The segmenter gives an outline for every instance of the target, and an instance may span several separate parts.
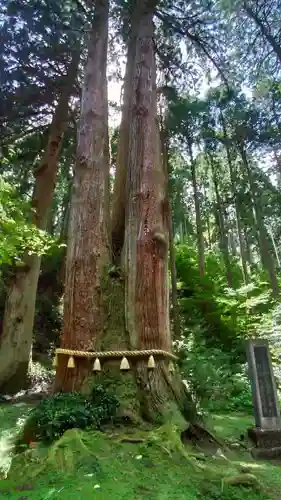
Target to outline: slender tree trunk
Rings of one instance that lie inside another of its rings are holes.
[[[127,179],[129,151],[130,124],[132,112],[132,83],[136,46],[136,39],[141,6],[134,0],[135,9],[132,16],[131,31],[129,37],[126,67],[124,81],[123,103],[121,123],[120,126],[118,146],[115,179],[112,200],[111,222],[112,240],[112,251],[114,260],[118,263],[120,261],[120,257],[124,242],[125,230],[125,213],[128,194]]]
[[[271,284],[273,295],[275,296],[279,295],[279,287],[277,279],[276,272],[272,255],[271,255],[266,232],[263,220],[263,216],[259,201],[253,176],[248,160],[247,155],[244,144],[240,141],[239,148],[240,154],[247,174],[252,197],[254,210],[258,232],[259,242],[261,255],[261,259],[264,267],[267,271],[270,284]]]
[[[280,260],[278,249],[276,244],[273,232],[271,228],[268,228],[267,232],[269,235],[270,239],[271,239],[274,251],[277,264],[280,270],[281,265]]]
[[[245,284],[249,283],[249,277],[246,258],[244,245],[242,233],[242,225],[240,217],[240,211],[239,200],[237,194],[237,184],[236,173],[232,162],[230,150],[229,145],[229,140],[227,134],[225,122],[224,118],[221,112],[220,116],[223,129],[224,138],[225,142],[225,148],[226,152],[230,176],[231,184],[232,195],[234,196],[235,206],[235,213],[237,230],[239,242],[239,246],[243,279]]]
[[[206,215],[207,228],[207,232],[208,236],[207,245],[210,250],[212,246],[211,241],[211,229],[210,218],[210,214],[208,211]],[[207,192],[205,184],[204,187],[204,199],[207,200]]]
[[[109,4],[108,0],[96,0],[94,19],[88,46],[88,53],[81,102],[81,113],[78,131],[77,160],[74,176],[68,239],[64,304],[64,324],[60,347],[84,350],[94,350],[100,347],[104,325],[102,281],[105,275],[106,267],[110,261],[108,226],[109,188],[108,125],[108,107],[106,74],[107,62],[108,12]],[[89,361],[84,358],[76,359],[76,369],[67,369],[67,356],[61,355],[58,360],[55,388],[63,391],[80,390],[91,369]]]
[[[230,230],[228,234],[229,245],[231,250],[232,255],[233,257],[237,257],[237,243],[234,231],[232,230]]]
[[[17,269],[10,285],[6,301],[0,350],[0,387],[2,391],[16,392],[26,385],[28,367],[32,344],[32,340],[36,295],[41,260],[39,256],[33,255],[24,257],[25,266]],[[79,51],[75,51],[73,55],[66,78],[66,82],[61,94],[50,128],[48,142],[42,162],[35,172],[35,185],[32,202],[34,210],[34,222],[39,229],[46,230],[54,190],[59,158],[64,132],[67,126],[68,110],[68,103],[76,78],[79,61]]]
[[[196,166],[195,161],[193,157],[193,154],[191,141],[188,137],[188,148],[191,166],[191,174],[192,178],[193,194],[195,207],[196,223],[197,241],[198,255],[199,271],[201,276],[204,276],[205,272],[205,262],[204,247],[204,243],[201,213],[199,195],[196,176]]]
[[[217,177],[215,171],[214,165],[211,162],[212,173],[214,186],[215,190],[217,209],[217,217],[219,226],[220,240],[220,246],[225,266],[227,282],[230,288],[232,288],[233,284],[231,263],[229,257],[228,240],[225,227],[224,216],[222,208],[222,203],[219,190]]]
[[[249,236],[247,233],[246,229],[244,229],[243,233],[245,244],[245,253],[247,261],[250,267],[250,269],[253,265],[253,257],[252,250],[249,238]]]
[[[167,193],[168,223],[169,245],[169,257],[171,278],[172,310],[174,337],[176,339],[180,339],[181,333],[180,319],[178,302],[177,293],[177,284],[176,263],[174,242],[173,227],[171,204],[169,198],[169,153],[168,136],[167,131],[162,123],[161,130],[162,158],[164,169],[166,176]]]

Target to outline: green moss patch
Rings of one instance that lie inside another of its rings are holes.
[[[267,462],[255,462],[245,450],[226,453],[226,457],[216,454],[208,456],[190,445],[186,446],[182,444],[178,427],[169,423],[159,428],[109,427],[106,432],[71,429],[50,446],[44,446],[38,443],[19,455],[15,456],[7,479],[0,481],[0,497],[12,499],[63,500],[95,498],[118,500],[199,500],[278,500],[281,485],[280,465]],[[244,427],[237,428],[237,420],[230,415],[209,417],[214,429],[219,425],[222,430],[219,434],[220,438],[239,434]],[[10,406],[12,426],[16,424],[24,407],[14,407]],[[240,419],[248,426],[249,418],[241,415]]]

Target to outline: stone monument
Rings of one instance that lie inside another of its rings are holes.
[[[272,450],[271,455],[276,456],[281,454],[281,427],[280,406],[272,367],[272,363],[268,343],[266,339],[247,340],[247,354],[249,377],[251,383],[255,422],[255,427],[248,430],[248,436],[254,442],[257,449],[264,450],[269,450],[263,455],[270,455],[269,451]]]

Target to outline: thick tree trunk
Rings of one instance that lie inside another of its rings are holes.
[[[26,384],[28,367],[31,351],[36,295],[41,260],[39,256],[33,255],[24,257],[25,266],[17,269],[11,283],[6,301],[0,349],[0,385],[1,391],[17,392]],[[54,190],[59,158],[64,132],[67,126],[69,98],[76,78],[79,61],[79,51],[75,51],[73,55],[66,78],[66,82],[61,94],[50,128],[48,142],[43,159],[35,174],[35,185],[32,202],[34,213],[34,222],[39,229],[45,230],[48,222],[49,210],[51,206]]]
[[[253,204],[256,221],[256,225],[258,230],[258,234],[260,249],[262,263],[267,272],[269,280],[272,290],[274,296],[279,296],[279,287],[273,258],[271,254],[267,237],[266,230],[264,224],[262,210],[260,205],[252,172],[248,160],[247,155],[244,144],[240,142],[239,147],[240,153],[248,178]]]
[[[156,114],[156,74],[153,39],[153,6],[150,1],[136,0],[135,8],[139,14],[133,51],[135,55],[130,70],[132,80],[127,182],[128,192],[127,196],[124,249],[124,282],[122,272],[105,269],[111,258],[107,245],[107,192],[108,166],[107,157],[104,153],[107,145],[106,100],[106,50],[107,0],[97,0],[96,13],[90,46],[83,93],[78,146],[78,162],[75,174],[67,258],[64,323],[61,347],[73,349],[92,350],[148,349],[152,347],[171,351],[171,340],[169,326],[168,245],[167,191],[166,179],[161,158],[161,146]],[[178,374],[170,375],[167,359],[157,360],[156,369],[148,370],[147,359],[130,359],[131,369],[127,372],[120,371],[120,358],[116,364],[112,359],[103,363],[101,373],[94,375],[97,381],[110,383],[120,400],[122,409],[128,409],[151,420],[167,416],[166,409],[183,405],[184,385],[176,382]],[[67,369],[67,356],[59,355],[55,390],[89,390],[91,362],[77,357],[75,368]]]
[[[126,216],[125,245],[125,272],[126,282],[125,307],[126,325],[132,348],[143,349],[156,348],[170,351],[172,347],[169,322],[168,248],[169,244],[169,232],[166,178],[161,159],[161,145],[157,120],[156,97],[156,70],[153,35],[153,2],[138,0],[137,8],[141,8],[136,39],[135,57],[133,70],[132,107],[130,126],[128,184],[129,192]],[[168,370],[167,360],[158,361],[154,370],[148,371],[147,361],[137,363],[137,373],[143,412],[146,418],[154,420],[165,415],[167,406],[172,399],[181,400],[181,391],[174,381]]]
[[[188,139],[188,148],[191,166],[191,171],[193,191],[194,202],[195,206],[196,226],[197,239],[198,257],[199,271],[201,276],[204,276],[205,272],[205,260],[204,243],[202,221],[199,196],[196,175],[196,166],[195,161],[193,157],[192,145],[190,139]]]
[[[108,224],[109,186],[108,129],[108,107],[106,74],[107,60],[108,16],[109,0],[96,0],[94,19],[88,46],[88,52],[82,96],[80,121],[78,130],[77,161],[74,176],[70,215],[66,267],[64,306],[64,324],[60,347],[81,350],[94,350],[100,347],[104,328],[103,291],[103,282],[110,259]],[[91,364],[84,358],[76,359],[76,369],[67,369],[68,356],[60,355],[58,361],[55,389],[68,391],[81,389],[89,374]]]

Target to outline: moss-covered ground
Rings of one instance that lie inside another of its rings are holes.
[[[242,500],[261,500],[270,499],[277,500],[281,498],[281,475],[280,464],[271,462],[254,461],[247,450],[243,436],[251,422],[251,417],[238,414],[228,415],[214,415],[209,417],[208,426],[227,446],[220,449],[201,450],[190,445],[183,446],[176,429],[169,425],[153,430],[136,430],[127,428],[109,429],[105,432],[83,432],[75,430],[68,431],[63,437],[49,448],[37,444],[21,455],[14,457],[8,477],[4,478],[8,471],[10,439],[27,414],[30,407],[26,405],[1,404],[0,409],[0,465],[3,471],[0,483],[0,498],[28,500],[68,500],[75,499],[130,500],[194,500],[199,499]],[[250,486],[230,485],[231,480],[238,477],[249,478]]]

